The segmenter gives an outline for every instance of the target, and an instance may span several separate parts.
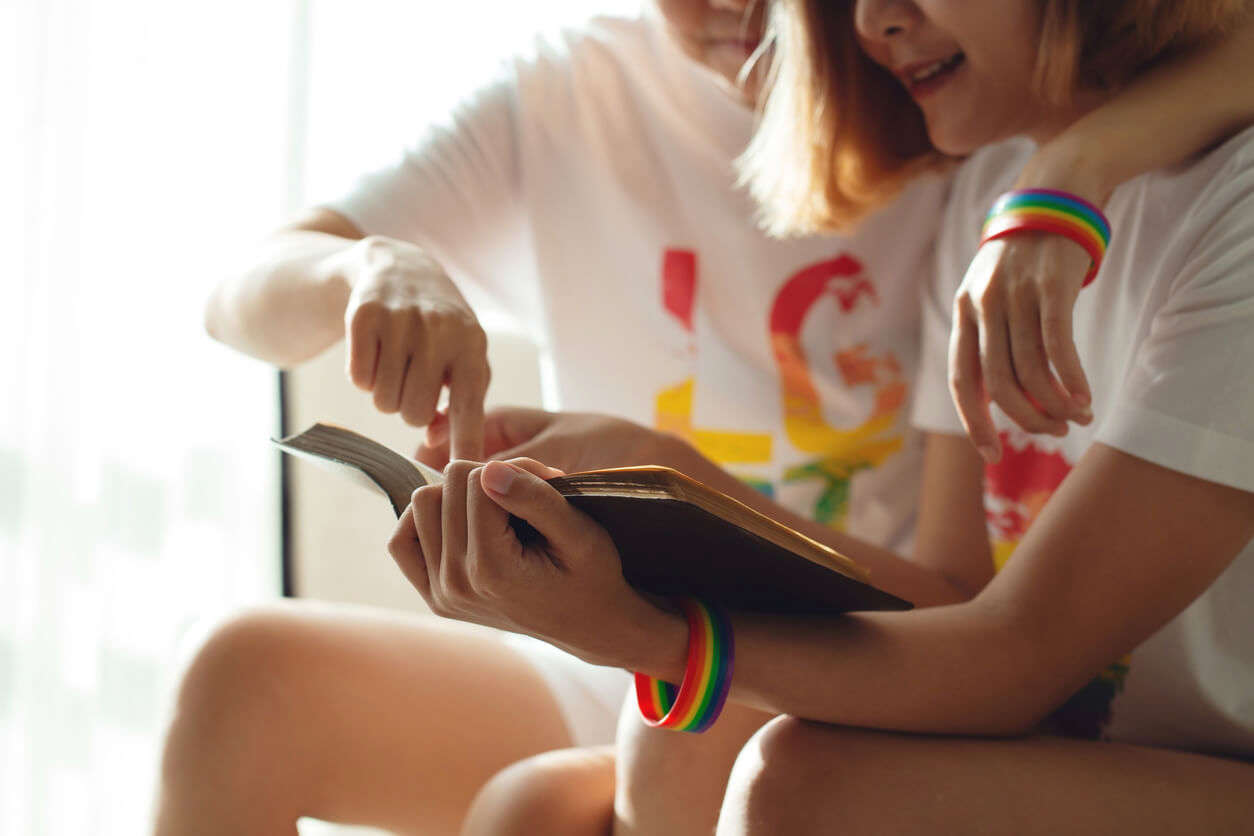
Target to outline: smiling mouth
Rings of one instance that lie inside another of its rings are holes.
[[[965,53],[959,52],[949,57],[921,65],[917,65],[899,73],[899,77],[907,87],[910,93],[916,96],[929,94],[941,86],[965,63]]]

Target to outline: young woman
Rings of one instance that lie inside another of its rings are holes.
[[[1254,132],[1248,130],[1203,156],[1116,188],[1107,209],[1115,237],[1095,282],[1078,300],[1075,329],[1078,349],[1097,382],[1093,422],[1061,439],[1027,434],[995,415],[1006,455],[986,473],[945,391],[949,304],[977,247],[979,227],[997,195],[1006,190],[1032,145],[1002,144],[975,154],[959,175],[943,228],[916,420],[929,431],[915,562],[954,588],[961,601],[903,613],[858,614],[830,620],[733,617],[736,655],[730,699],[780,715],[742,748],[722,805],[719,833],[938,832],[1244,832],[1254,811],[1254,714],[1254,632],[1247,601],[1254,581]],[[1091,6],[1060,0],[894,2],[863,0],[857,4],[856,30],[869,54],[916,97],[937,149],[962,155],[1017,134],[1047,142],[1153,60],[1246,13],[1242,3],[1125,1]],[[656,607],[626,586],[605,533],[545,485],[546,466],[522,461],[451,464],[446,486],[419,490],[390,544],[395,558],[437,613],[536,635],[587,658],[678,683],[684,675],[688,630],[683,617]],[[840,74],[843,96],[857,83],[847,72],[854,22],[846,5],[813,2],[781,7],[804,40],[781,43],[781,81],[810,83],[767,120],[766,131],[804,129],[802,147],[826,154],[832,143],[809,141],[831,126],[809,124]],[[697,804],[666,770],[633,773],[633,784],[619,792],[615,832],[687,832],[637,815],[659,796]],[[546,536],[548,548],[521,548],[504,522],[509,512],[525,518]],[[952,347],[958,387],[975,363],[961,337]],[[890,558],[872,547],[849,544],[849,553],[875,569]],[[837,175],[825,161],[802,156],[800,171]],[[980,250],[975,270],[1004,250],[995,242]],[[670,732],[682,766],[692,739]],[[831,195],[833,180],[823,179],[814,193]]]
[[[484,375],[482,334],[453,280],[478,284],[549,330],[565,405],[608,410],[670,431],[657,437],[621,420],[507,411],[489,418],[490,452],[519,445],[567,468],[648,461],[703,468],[698,449],[760,485],[771,484],[790,512],[720,472],[705,477],[814,535],[831,538],[834,523],[882,547],[909,541],[921,451],[904,421],[918,329],[913,297],[940,204],[940,185],[924,185],[845,236],[772,243],[752,231],[752,206],[733,187],[731,162],[749,136],[753,114],[733,82],[761,24],[746,3],[675,0],[659,4],[661,20],[601,21],[542,43],[498,81],[477,93],[396,164],[272,238],[248,271],[224,283],[206,315],[212,333],[246,351],[280,363],[295,363],[347,335],[351,375],[382,408],[423,424],[442,382],[452,385],[453,445],[460,456],[478,456]],[[627,677],[611,670],[607,690],[585,664],[543,646],[515,644],[453,625],[305,606],[251,613],[216,632],[187,673],[167,745],[158,831],[280,832],[302,815],[434,833],[456,830],[471,797],[494,771],[536,751],[609,740]],[[1178,157],[1207,138],[1180,129],[1193,122],[1114,102],[1035,159],[1032,184],[1102,191],[1147,165]],[[738,724],[731,713],[697,745],[718,793],[738,746],[770,716],[746,709]],[[907,561],[884,558],[877,577],[921,603],[956,600],[964,591]],[[1150,88],[1218,133],[1228,130],[1227,106],[1186,95],[1188,79],[1213,72],[1209,64],[1158,80]],[[1069,164],[1074,147],[1148,112],[1164,142],[1090,148],[1102,176]],[[809,362],[784,368],[772,348],[796,345]],[[1030,419],[1057,430],[1072,407],[1053,403],[1056,413]],[[806,296],[817,277],[826,292]],[[1202,57],[1223,58],[1224,44]]]

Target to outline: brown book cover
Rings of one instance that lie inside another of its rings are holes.
[[[912,605],[869,584],[866,571],[849,558],[666,466],[641,466],[574,473],[548,480],[567,500],[606,528],[620,553],[624,577],[637,589],[659,595],[695,595],[737,611],[811,614],[866,610],[908,609]],[[398,518],[416,488],[443,480],[441,473],[348,429],[317,423],[304,432],[273,442],[286,452],[318,461],[336,463],[386,493]],[[512,522],[521,539],[527,542],[539,536],[528,524],[515,518]]]

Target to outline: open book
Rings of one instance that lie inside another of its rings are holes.
[[[574,473],[548,480],[567,500],[606,528],[620,553],[625,580],[640,590],[664,596],[694,595],[738,611],[805,614],[910,608],[911,604],[869,585],[866,571],[845,556],[672,469],[658,466],[641,466]],[[441,483],[443,474],[348,429],[317,423],[304,432],[273,442],[287,453],[344,466],[350,474],[385,492],[399,518],[417,487]],[[529,543],[541,535],[516,517],[510,522],[521,539]]]

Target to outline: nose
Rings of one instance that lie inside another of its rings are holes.
[[[919,19],[919,11],[913,0],[857,0],[855,10],[855,27],[862,38],[869,40],[876,40],[888,38],[906,33]]]

